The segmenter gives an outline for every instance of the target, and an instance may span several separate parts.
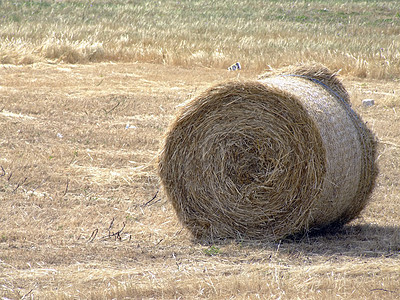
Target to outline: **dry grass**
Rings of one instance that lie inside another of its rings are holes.
[[[398,181],[400,175],[399,84],[394,81],[377,81],[399,77],[399,3],[395,1],[354,1],[350,3],[338,1],[217,1],[213,3],[186,1],[43,1],[0,1],[0,265],[0,299],[111,299],[148,298],[319,299],[323,298],[368,299],[398,299],[400,294],[400,220],[399,215],[400,187]],[[277,67],[300,62],[317,61],[348,76],[345,81],[354,108],[377,134],[380,174],[370,203],[360,217],[338,232],[277,242],[240,243],[227,240],[215,244],[197,243],[179,223],[159,184],[156,174],[155,159],[163,133],[173,117],[177,105],[212,84],[234,78],[253,78],[267,66]],[[244,68],[240,73],[228,72],[224,68],[239,60]],[[376,105],[370,108],[361,107],[363,98],[375,98]],[[105,62],[120,62],[81,65],[75,63]],[[160,64],[140,64],[135,61]]]
[[[342,69],[343,74],[374,78],[394,78],[400,75],[399,51],[400,17],[400,5],[398,1],[353,1],[349,3],[337,0],[313,1],[237,1],[225,0],[210,2],[202,1],[140,1],[103,0],[99,1],[66,1],[43,0],[39,1],[0,1],[0,63],[27,64],[42,61],[77,63],[108,61],[130,62],[139,61],[185,66],[199,65],[216,68],[225,68],[239,60],[244,68],[260,72],[268,65],[275,67],[294,64],[300,61],[322,63],[332,69]]]
[[[127,64],[61,65],[34,64],[27,66],[1,65],[0,70],[0,200],[1,204],[0,227],[0,297],[14,299],[53,299],[172,298],[297,299],[343,298],[348,299],[395,299],[399,297],[400,263],[399,172],[400,168],[399,87],[396,82],[345,78],[345,85],[348,89],[354,109],[366,120],[379,139],[378,160],[380,171],[370,205],[363,211],[362,215],[339,232],[278,242],[241,243],[227,240],[216,244],[202,244],[191,240],[190,235],[180,226],[172,208],[161,191],[154,166],[155,158],[163,133],[171,120],[177,105],[211,84],[237,77],[239,73],[198,68],[187,69],[148,64]],[[375,98],[376,105],[370,108],[361,107],[363,98]],[[254,78],[256,73],[240,72],[240,78]]]

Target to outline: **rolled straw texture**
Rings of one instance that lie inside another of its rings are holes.
[[[282,74],[262,75],[258,81],[225,83],[214,86],[184,105],[167,132],[159,157],[159,174],[163,187],[181,222],[198,238],[277,239],[314,229],[343,224],[355,218],[365,206],[374,184],[376,174],[375,159],[375,140],[373,134],[351,108],[347,92],[334,74],[325,68],[313,66],[287,70]]]

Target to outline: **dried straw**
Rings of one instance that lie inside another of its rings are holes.
[[[286,70],[280,74],[263,74],[258,81],[222,83],[209,89],[185,105],[169,128],[159,156],[159,173],[164,189],[180,220],[198,238],[278,239],[311,229],[346,223],[356,217],[365,206],[374,183],[376,172],[375,163],[375,141],[373,135],[350,106],[348,94],[335,75],[326,68],[313,66]]]

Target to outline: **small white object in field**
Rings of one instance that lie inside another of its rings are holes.
[[[373,106],[374,104],[374,99],[366,99],[362,100],[362,102],[363,106],[368,107]]]
[[[57,137],[61,139],[63,138],[63,135],[61,133],[57,133]]]
[[[128,123],[127,125],[126,123],[125,129],[135,129],[138,128],[134,125],[131,125]]]
[[[236,71],[241,69],[241,66],[239,62],[238,62],[234,64],[229,67],[228,68],[229,71]]]

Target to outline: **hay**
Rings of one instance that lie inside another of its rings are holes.
[[[350,108],[348,94],[334,74],[325,68],[312,66],[288,70],[281,74],[263,74],[258,81],[246,82],[231,82],[214,86],[185,105],[168,130],[159,156],[159,175],[165,191],[181,222],[198,238],[278,239],[312,229],[345,223],[355,218],[365,206],[373,186],[376,174],[375,162],[375,141],[373,136],[355,112]]]

